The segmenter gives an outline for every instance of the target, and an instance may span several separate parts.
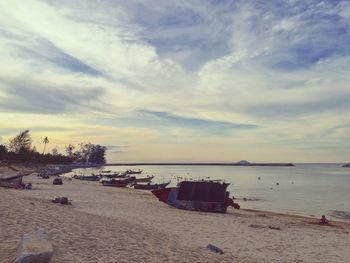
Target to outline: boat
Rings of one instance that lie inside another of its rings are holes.
[[[87,176],[82,175],[80,176],[73,176],[75,179],[87,181],[98,181],[100,180],[100,176],[92,174],[93,175]]]
[[[226,190],[229,184],[229,183],[222,182],[218,181],[202,180],[203,181],[185,181],[179,182],[177,186],[168,188],[160,189],[153,190],[152,193],[157,197],[159,201],[163,202],[171,206],[181,209],[198,211],[213,212],[225,213],[228,206],[232,206],[237,209],[241,207],[236,203],[229,196],[229,192]]]
[[[139,169],[137,170],[126,170],[126,172],[124,173],[129,174],[141,174],[142,172],[143,171]]]
[[[11,176],[11,177],[0,178],[0,186],[4,187],[13,188],[21,188],[22,186],[22,181],[23,175],[20,174],[20,175]]]
[[[135,183],[133,184],[134,188],[134,189],[145,190],[151,190],[162,189],[166,187],[166,186],[170,184],[171,181],[168,182],[159,184],[157,183],[153,184],[150,182],[146,183],[148,184],[143,184]]]
[[[154,177],[153,175],[151,176],[144,177],[142,178],[130,177],[133,182],[136,183],[147,182],[151,182]]]
[[[108,178],[125,178],[127,175],[125,173],[113,172],[106,173],[100,172],[97,176]]]
[[[109,180],[103,180],[102,183],[103,186],[107,186],[120,187],[125,187],[129,184],[129,180],[127,179],[113,179]]]

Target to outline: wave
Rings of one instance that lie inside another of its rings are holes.
[[[346,211],[336,210],[331,210],[331,211],[330,215],[335,218],[342,219],[350,219],[350,212]]]

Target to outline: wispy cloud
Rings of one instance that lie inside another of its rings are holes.
[[[186,127],[205,130],[210,131],[215,134],[225,132],[228,130],[241,129],[252,129],[257,128],[257,125],[249,124],[244,124],[232,122],[212,120],[196,118],[184,117],[175,115],[168,112],[161,112],[149,111],[139,111],[139,118],[155,124],[158,126],[168,127],[171,126]]]
[[[3,66],[0,71],[0,109],[5,120],[9,121],[5,114],[17,111],[21,123],[26,124],[25,117],[31,114],[43,114],[62,117],[67,120],[76,137],[79,132],[87,136],[87,129],[81,131],[81,126],[91,128],[95,137],[109,145],[136,145],[128,140],[127,135],[134,131],[133,139],[140,143],[137,139],[141,131],[148,135],[153,144],[161,138],[163,144],[171,143],[174,137],[192,138],[187,144],[198,142],[199,138],[215,140],[219,137],[223,144],[240,145],[242,151],[249,148],[250,155],[254,150],[253,142],[257,145],[269,145],[270,149],[281,147],[281,142],[292,152],[304,142],[307,149],[326,146],[331,142],[342,142],[350,139],[339,126],[350,119],[348,99],[349,95],[350,43],[350,4],[346,1],[293,0],[287,1],[216,1],[212,0],[176,1],[146,0],[134,1],[36,0],[21,1],[15,0],[0,3],[0,57]],[[124,158],[132,158],[136,147],[123,154]],[[310,141],[310,133],[317,137],[317,144]],[[109,132],[117,132],[121,138],[112,138]],[[231,154],[228,146],[226,153]],[[303,128],[307,125],[310,131]]]
[[[72,87],[68,89],[67,88],[53,87],[39,83],[18,83],[7,83],[7,85],[2,86],[3,97],[0,101],[0,108],[5,111],[39,113],[55,113],[53,114],[74,112],[75,113],[82,111],[92,111],[97,108],[99,98],[103,95],[103,88]],[[99,110],[104,111],[101,107]]]

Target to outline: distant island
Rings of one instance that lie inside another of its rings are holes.
[[[147,163],[109,163],[105,165],[110,166],[139,166],[156,165],[160,166],[164,165],[181,165],[202,166],[295,166],[294,164],[290,163],[251,163],[245,160],[243,160],[238,162],[232,163],[221,163],[215,162],[211,163],[203,162],[199,162],[191,163],[193,162],[185,163],[184,162],[178,163],[161,162]]]

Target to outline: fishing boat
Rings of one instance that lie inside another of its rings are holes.
[[[131,177],[134,183],[149,182],[151,182],[154,177],[153,175],[151,176],[149,176],[141,178]]]
[[[139,169],[137,170],[126,170],[126,172],[124,173],[129,174],[141,174],[142,172],[143,171]]]
[[[139,183],[135,183],[133,184],[134,188],[134,189],[147,190],[151,190],[162,189],[166,187],[166,186],[170,184],[170,180],[169,182],[158,184],[159,183],[152,184],[151,182],[144,184],[146,183],[141,184]]]
[[[90,181],[98,181],[100,180],[100,176],[92,174],[93,175],[87,176],[82,175],[80,176],[74,176],[72,177],[79,180]]]
[[[152,193],[161,201],[171,206],[181,209],[199,211],[214,212],[225,213],[228,206],[232,206],[237,209],[241,207],[236,203],[229,196],[229,192],[226,190],[229,184],[229,183],[222,182],[218,181],[202,180],[203,181],[183,181],[178,183],[177,187],[173,187],[153,190]]]
[[[116,172],[102,173],[102,172],[98,174],[98,176],[108,178],[123,178],[127,177],[127,174],[125,172],[121,173],[120,172]]]
[[[122,187],[126,187],[128,185],[129,181],[128,179],[112,179],[110,180],[103,180],[102,183],[103,186]]]
[[[0,178],[0,186],[4,187],[13,188],[21,188],[22,186],[22,181],[23,175],[17,175],[13,176],[4,178]]]

